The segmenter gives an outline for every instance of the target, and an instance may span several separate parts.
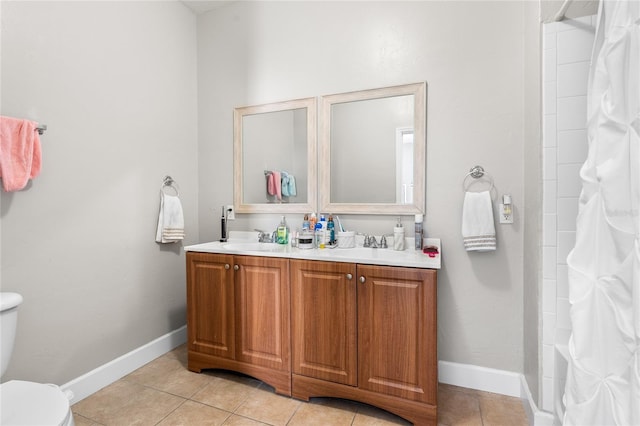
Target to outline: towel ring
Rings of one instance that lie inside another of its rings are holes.
[[[164,192],[165,188],[168,187],[174,190],[175,194],[175,196],[179,196],[179,192],[177,183],[174,181],[172,177],[167,175],[163,179],[163,183],[160,190]]]
[[[486,172],[482,166],[477,165],[472,167],[469,171],[465,176],[463,180],[463,192],[466,192],[477,180],[483,178],[486,174],[486,178],[490,185],[489,191],[493,190],[494,186],[493,178]],[[472,180],[468,185],[467,181],[469,177],[471,177],[476,180]]]

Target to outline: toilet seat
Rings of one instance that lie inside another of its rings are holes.
[[[0,393],[1,406],[0,415],[0,424],[10,426],[44,425],[59,426],[70,426],[74,424],[68,398],[58,386],[17,380],[13,380],[0,384]]]

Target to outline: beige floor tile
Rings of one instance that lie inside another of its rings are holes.
[[[185,401],[185,399],[149,388],[136,383],[121,379],[76,404],[72,408],[73,412],[99,423],[106,425],[155,425]]]
[[[161,357],[129,374],[126,378],[131,381],[182,397],[189,398],[212,381],[211,377],[204,374],[195,373],[188,370],[176,359],[169,357]]]
[[[75,426],[99,426],[99,424],[95,422],[76,413],[73,414],[74,420],[74,422]]]
[[[187,425],[210,426],[222,426],[232,413],[192,401],[187,401],[179,407],[157,425],[160,426],[183,426]]]
[[[224,426],[270,426],[266,424],[258,421],[257,421],[244,417],[236,415],[231,415],[224,424]]]
[[[366,404],[360,404],[353,422],[353,426],[388,426],[395,425],[410,426],[412,423],[386,411]]]
[[[482,392],[478,397],[480,405],[480,409],[484,426],[500,426],[504,425],[515,426],[528,426],[528,420],[522,402],[519,398],[513,398],[501,395]]]
[[[301,403],[299,407],[287,425],[292,426],[323,426],[330,425],[334,426],[351,425],[355,417],[358,406],[353,402],[339,399],[329,398],[312,398],[309,403]]]
[[[258,388],[261,382],[247,377],[217,372],[213,374],[207,374],[209,377],[209,384],[193,395],[190,399],[230,412],[234,412],[247,398],[252,391]]]
[[[438,389],[438,424],[450,426],[482,426],[482,421],[479,402],[477,394],[459,390],[455,387],[443,385],[440,385]]]
[[[249,394],[247,398],[235,411],[236,414],[273,425],[285,425],[291,418],[302,402],[288,397],[278,395],[273,392],[273,389],[266,385],[264,385]]]

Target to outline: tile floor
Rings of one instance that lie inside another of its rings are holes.
[[[76,426],[103,425],[157,425],[161,426],[182,425],[245,425],[249,426],[272,425],[350,425],[357,426],[410,425],[406,421],[385,411],[361,403],[331,398],[312,398],[309,403],[286,397],[276,395],[271,387],[257,380],[243,375],[215,370],[209,370],[200,374],[189,372],[186,367],[187,351],[185,344],[164,355],[72,406]],[[515,426],[528,424],[521,399],[440,384],[438,391],[439,410],[438,425],[486,425]]]

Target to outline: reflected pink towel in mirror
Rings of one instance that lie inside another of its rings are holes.
[[[35,178],[41,171],[41,149],[39,135],[36,130],[37,124],[33,121],[1,116],[0,121],[0,174],[4,191],[18,191],[25,187],[29,179]]]

